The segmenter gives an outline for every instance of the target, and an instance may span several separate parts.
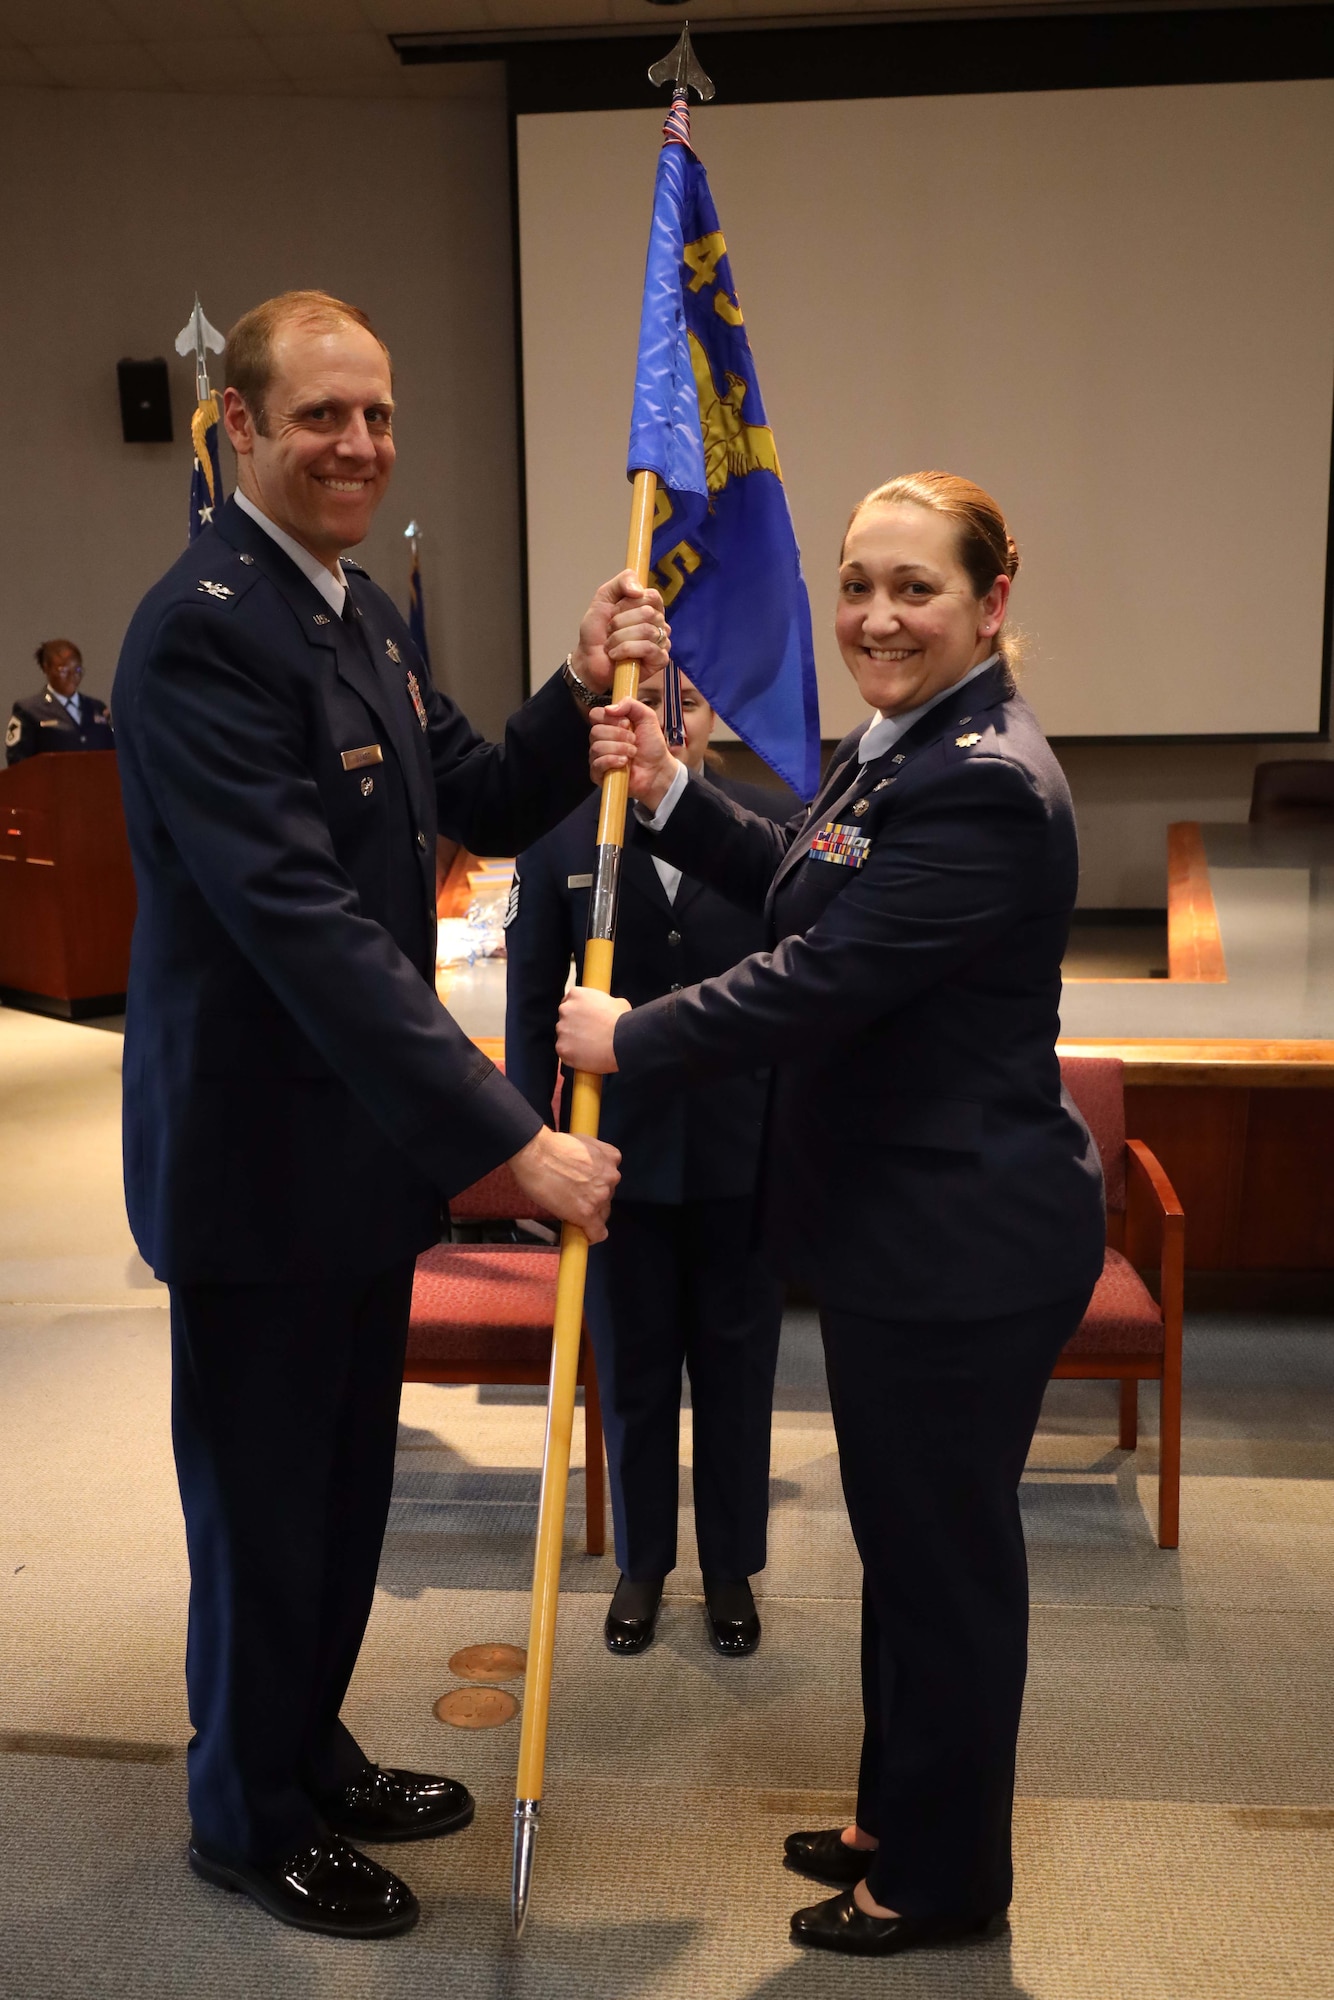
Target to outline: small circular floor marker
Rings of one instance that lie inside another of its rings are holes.
[[[458,1687],[441,1696],[434,1706],[434,1713],[439,1720],[457,1727],[474,1729],[494,1727],[510,1721],[518,1712],[518,1702],[512,1694],[503,1689],[491,1687]]]
[[[502,1643],[480,1643],[463,1648],[448,1660],[449,1670],[461,1679],[492,1682],[515,1678],[525,1673],[526,1653],[522,1648]]]

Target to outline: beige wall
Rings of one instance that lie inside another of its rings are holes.
[[[496,730],[520,692],[517,474],[513,398],[508,190],[503,99],[493,98],[423,104],[0,90],[0,251],[6,276],[0,312],[10,451],[0,506],[0,715],[38,680],[30,655],[39,638],[67,632],[85,648],[90,691],[107,694],[121,633],[137,598],[183,544],[193,370],[170,349],[198,284],[210,317],[223,326],[249,303],[288,284],[325,284],[369,307],[395,350],[402,415],[397,480],[364,555],[373,573],[403,602],[406,572],[400,529],[414,512],[427,525],[426,564],[433,650],[444,679],[480,727]],[[1257,756],[1329,754],[1327,746],[1088,746],[1061,752],[1080,811],[1086,905],[1151,905],[1164,901],[1164,828],[1174,818],[1244,818]],[[178,444],[130,448],[119,440],[115,360],[160,353],[171,361]],[[597,577],[568,580],[573,613]]]
[[[437,671],[482,728],[498,728],[520,692],[520,639],[507,150],[503,96],[423,103],[0,90],[0,266],[4,273],[0,334],[6,390],[6,476],[0,501],[0,713],[41,682],[31,654],[41,638],[68,634],[84,649],[89,691],[108,695],[121,635],[138,597],[179,552],[185,538],[194,367],[171,349],[198,287],[208,316],[222,329],[256,300],[290,286],[322,286],[365,305],[394,352],[401,409],[398,472],[362,557],[400,604],[406,599],[404,526],[414,513],[422,523],[431,645]],[[120,439],[115,363],[122,356],[167,356],[173,383],[175,446],[126,446]]]

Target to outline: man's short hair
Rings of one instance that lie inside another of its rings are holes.
[[[249,310],[229,329],[223,359],[224,385],[235,389],[242,397],[262,435],[267,423],[266,398],[273,378],[273,344],[276,333],[294,323],[317,330],[332,329],[351,322],[369,332],[383,350],[392,377],[392,361],[387,347],[362,309],[320,290],[294,290],[278,295]]]

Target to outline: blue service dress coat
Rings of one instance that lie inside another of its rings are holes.
[[[1062,961],[1077,884],[1077,844],[1068,787],[1033,713],[1000,663],[927,712],[880,760],[860,767],[857,730],[838,747],[813,808],[780,826],[750,816],[703,786],[690,784],[654,845],[664,856],[765,917],[771,947],[721,977],[634,1011],[616,1024],[615,1051],[622,1079],[642,1088],[665,1072],[700,1078],[762,1061],[775,1067],[765,1185],[769,1239],[788,1272],[829,1305],[859,1313],[968,1319],[1043,1303],[1074,1291],[1100,1262],[1104,1225],[1097,1150],[1061,1087],[1056,1053]]]
[[[637,1581],[661,1578],[675,1568],[682,1363],[691,1379],[696,1537],[702,1569],[709,1577],[736,1581],[765,1567],[772,1387],[781,1317],[781,1287],[754,1236],[754,1207],[769,1081],[767,1068],[756,1066],[696,1080],[665,1072],[641,1081],[614,1076],[605,1079],[599,1132],[621,1151],[621,1176],[605,1242],[591,1250],[586,1306],[599,1371],[619,1568]],[[581,962],[595,860],[598,799],[594,796],[520,857],[507,929],[506,1073],[535,1108],[549,1112],[556,1078],[555,1025],[570,966]],[[616,990],[639,1005],[725,970],[766,942],[764,922],[691,875],[683,875],[670,901],[654,866],[649,838],[632,818],[622,862],[614,973]],[[795,795],[710,775],[704,783],[743,807],[774,817],[797,805]]]
[[[1098,1154],[1061,1088],[1056,1050],[1061,962],[1078,874],[1069,789],[1032,713],[1001,663],[948,693],[875,762],[859,765],[859,730],[840,745],[811,813],[776,828],[691,783],[654,843],[665,856],[766,916],[770,948],[703,984],[634,1009],[616,1022],[615,1057],[627,1084],[675,1073],[699,1078],[765,1060],[775,1069],[762,1200],[771,1251],[818,1299],[845,1496],[864,1574],[862,1670],[865,1717],[857,1822],[880,1841],[867,1881],[876,1900],[909,1916],[988,1917],[1010,1901],[1014,1760],[1026,1667],[1027,1577],[1016,1491],[1052,1364],[1080,1318],[1102,1265],[1104,1222]]]
[[[138,893],[126,1022],[124,1139],[127,1204],[137,1245],[171,1290],[174,1442],[191,1565],[189,1797],[196,1844],[222,1861],[276,1862],[318,1837],[329,1802],[366,1774],[368,1759],[338,1718],[373,1596],[390,1493],[414,1257],[440,1236],[443,1199],[522,1148],[542,1121],[440,1006],[434,989],[436,828],[480,851],[514,851],[560,820],[588,792],[586,721],[557,681],[512,717],[502,744],[488,745],[435,687],[393,602],[353,563],[342,619],[261,526],[230,502],[138,606],[114,682],[121,783]]]
[[[104,702],[83,692],[79,696],[79,719],[77,724],[64,704],[48,686],[36,694],[15,702],[7,727],[5,743],[7,765],[14,765],[35,755],[57,752],[114,750],[116,746],[111,714]]]
[[[125,1064],[125,1175],[130,1222],[144,1258],[165,1281],[278,1282],[377,1271],[438,1241],[442,1201],[526,1144],[539,1122],[518,1092],[440,1007],[434,991],[436,830],[480,852],[512,852],[561,819],[588,791],[586,725],[560,681],[550,682],[511,719],[502,745],[487,744],[433,684],[392,601],[354,563],[345,564],[350,600],[343,622],[259,525],[231,503],[142,601],[125,640],[115,686],[122,790],[139,895],[128,992]]]

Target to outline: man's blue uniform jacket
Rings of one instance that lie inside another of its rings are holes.
[[[840,745],[812,812],[776,827],[691,782],[654,844],[665,857],[766,917],[771,948],[702,985],[635,1010],[616,1023],[615,1056],[627,1082],[681,1069],[695,1077],[764,1063],[775,1067],[764,1191],[767,1236],[784,1270],[810,1287],[822,1305],[872,1317],[956,1320],[1001,1316],[1090,1288],[1101,1270],[1104,1224],[1097,1149],[1061,1088],[1057,1055],[1060,967],[1077,886],[1077,845],[1068,787],[1035,717],[1000,664],[932,708],[882,758],[860,768],[857,730]]]
[[[381,1270],[438,1240],[442,1200],[516,1152],[538,1131],[539,1117],[441,1008],[434,989],[436,827],[478,852],[513,852],[559,821],[587,792],[587,726],[560,681],[548,684],[510,720],[502,746],[487,745],[431,680],[391,599],[352,566],[344,621],[255,522],[230,503],[139,605],[124,643],[114,690],[121,781],[139,899],[130,973],[124,1067],[126,1199],[136,1243],[159,1277],[176,1283],[300,1281]]]
[[[80,717],[77,723],[49,685],[38,693],[15,702],[6,732],[6,760],[11,766],[41,753],[115,750],[116,744],[110,713],[103,702],[83,692],[79,696]]]
[[[755,1189],[768,1084],[768,1069],[757,1065],[730,1075],[696,1079],[660,1074],[638,1081],[611,1075],[604,1083],[600,1134],[623,1154],[617,1199],[666,1203],[745,1196]],[[550,1108],[556,1076],[555,1024],[572,959],[581,966],[595,861],[598,801],[595,795],[518,859],[518,889],[507,930],[506,1074],[538,1111]],[[670,903],[654,865],[648,839],[631,816],[621,868],[613,979],[615,992],[637,1005],[725,970],[769,942],[762,915],[739,907],[689,874],[683,876]],[[787,814],[797,803],[794,795],[711,775],[705,780],[735,802],[771,817]],[[562,1096],[563,1117],[568,1120],[569,1089]]]

